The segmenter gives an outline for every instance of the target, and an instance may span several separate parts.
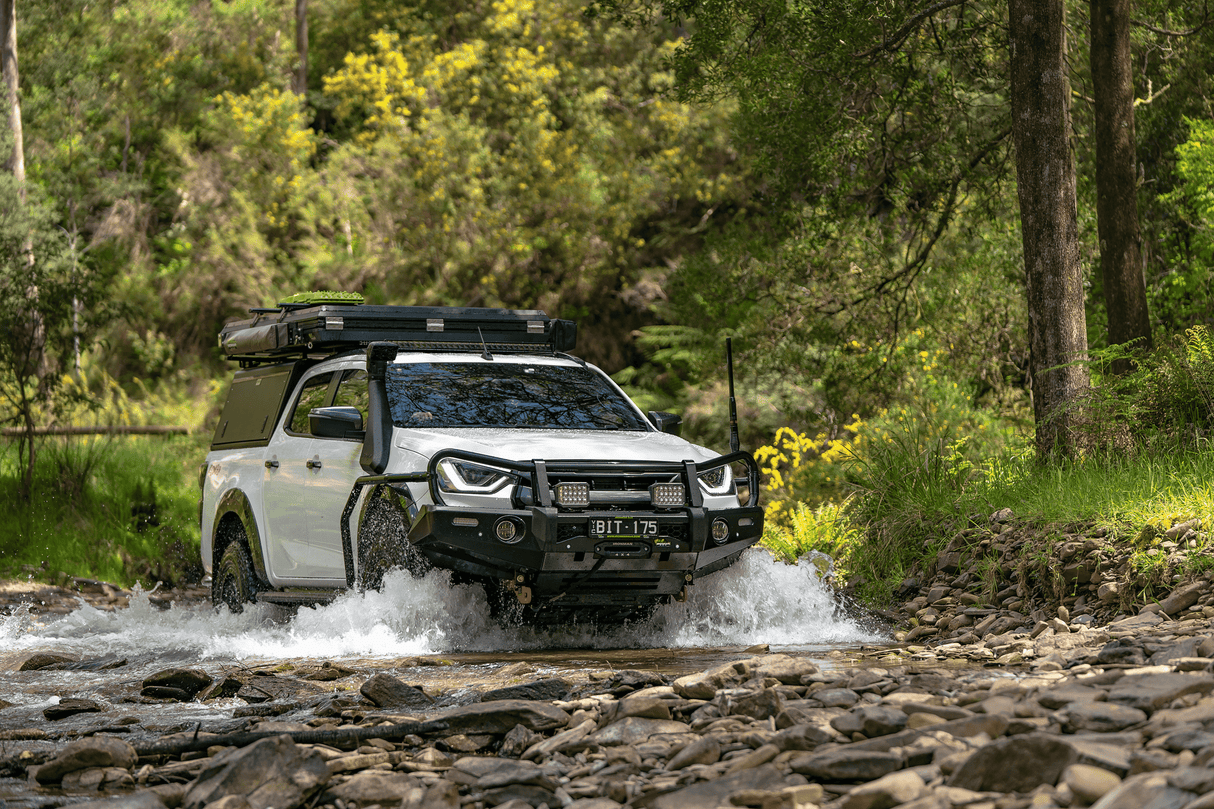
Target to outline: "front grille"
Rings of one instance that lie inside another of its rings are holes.
[[[668,471],[662,472],[570,472],[553,470],[548,473],[549,485],[553,487],[561,483],[584,483],[589,485],[591,508],[597,511],[624,511],[651,507],[650,488],[655,483],[681,482],[681,477]]]

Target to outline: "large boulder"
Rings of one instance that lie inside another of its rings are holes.
[[[199,809],[229,796],[242,796],[251,809],[292,809],[301,805],[328,782],[331,775],[323,757],[315,749],[299,747],[286,735],[260,740],[246,747],[219,754],[183,795],[182,809]]]
[[[71,742],[51,760],[38,768],[34,774],[35,780],[42,785],[60,783],[67,773],[90,768],[116,768],[129,769],[136,764],[138,757],[134,748],[125,741],[114,737],[98,735]]]

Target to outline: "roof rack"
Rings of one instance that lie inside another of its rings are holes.
[[[219,332],[219,346],[224,355],[246,367],[313,355],[331,355],[360,348],[374,341],[393,341],[405,347],[429,351],[489,351],[503,353],[554,353],[572,351],[576,342],[576,322],[549,318],[543,311],[455,307],[363,305],[360,297],[343,293],[336,295],[294,296],[280,303],[277,308],[251,309],[252,318],[228,323]]]

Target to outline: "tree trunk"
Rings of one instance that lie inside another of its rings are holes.
[[[27,198],[23,143],[23,131],[20,105],[17,42],[16,0],[0,0],[0,72],[3,76],[6,110],[13,137],[12,152],[6,164],[16,180],[19,201],[23,206]],[[37,286],[32,284],[26,290],[28,310],[28,334],[21,335],[25,355],[18,370],[19,384],[31,376],[40,380],[46,372],[45,363],[45,329],[39,311]],[[32,495],[36,457],[33,410],[34,405],[22,387],[18,409],[25,431],[23,443],[28,447],[20,494],[27,501]],[[32,234],[27,237],[23,246],[23,253],[30,269],[34,266]]]
[[[1130,21],[1130,0],[1090,0],[1091,33],[1090,59],[1095,101],[1096,166],[1097,209],[1103,291],[1108,320],[1108,339],[1111,346],[1137,340],[1136,347],[1149,349],[1153,346],[1143,273],[1142,249],[1137,206],[1136,147],[1129,35]],[[1130,360],[1119,360],[1113,364],[1114,373],[1125,373],[1132,369]]]
[[[1026,277],[1033,404],[1038,457],[1043,460],[1073,454],[1077,439],[1073,416],[1068,407],[1088,385],[1086,332],[1082,278],[1079,253],[1074,165],[1069,144],[1070,123],[1063,0],[1009,0],[1011,110]]]
[[[22,123],[19,95],[16,18],[16,0],[0,0],[0,68],[4,81],[6,110],[13,136],[13,145],[12,152],[5,164],[15,177],[21,201],[24,202],[26,197]]]
[[[292,91],[299,95],[306,95],[307,86],[308,48],[307,17],[307,0],[295,0],[295,37],[297,53],[297,66],[292,81]]]

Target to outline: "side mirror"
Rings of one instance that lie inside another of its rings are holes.
[[[356,439],[362,440],[363,436],[362,432],[364,428],[362,415],[359,410],[353,407],[341,406],[315,408],[309,411],[309,430],[312,435],[323,438]]]
[[[649,411],[648,416],[649,420],[659,431],[677,436],[681,434],[681,417],[675,414],[665,412],[653,411]]]

